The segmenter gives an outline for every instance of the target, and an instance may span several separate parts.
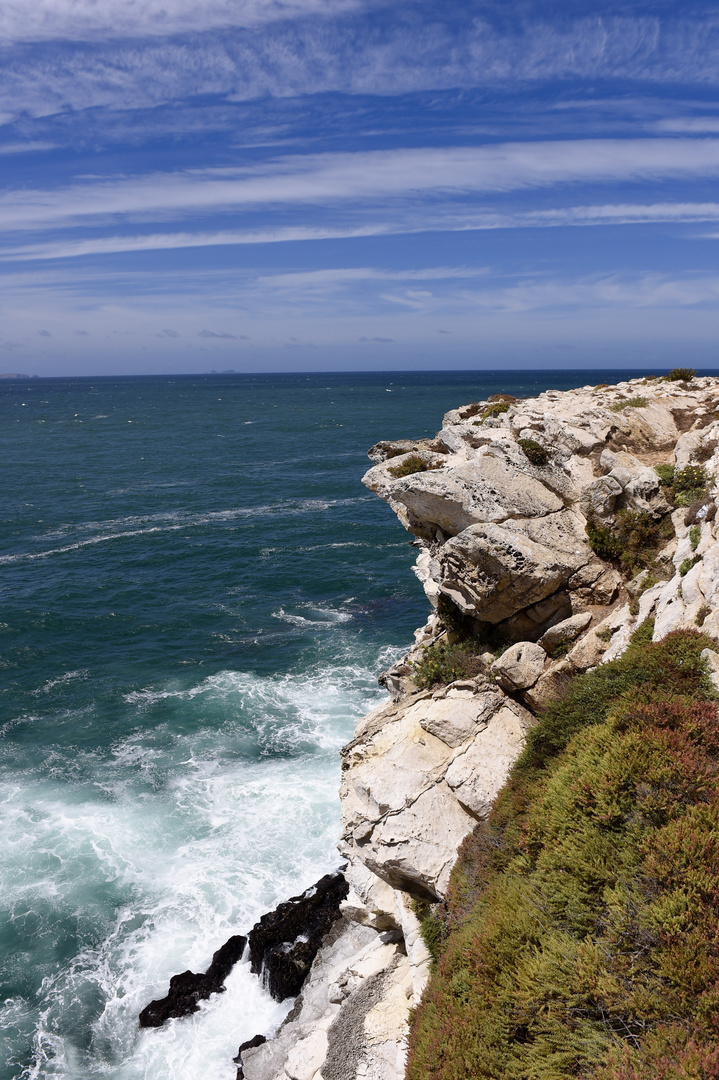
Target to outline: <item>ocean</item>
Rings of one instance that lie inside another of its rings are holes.
[[[290,1007],[273,1002],[244,964],[236,965],[224,994],[213,996],[194,1016],[141,1032],[136,1015],[151,999],[165,995],[172,973],[203,969],[230,934],[246,932],[261,914],[337,866],[339,751],[360,716],[386,698],[376,676],[406,650],[429,608],[411,569],[415,552],[390,509],[360,485],[368,447],[378,439],[432,436],[446,410],[502,390],[520,395],[621,378],[617,372],[250,375],[53,379],[0,382],[0,448],[3,464],[3,508],[0,545],[0,1003],[0,1079],[234,1080],[233,1056],[244,1039],[274,1030]]]

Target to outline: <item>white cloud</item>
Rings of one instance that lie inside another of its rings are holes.
[[[591,78],[715,85],[718,79],[719,22],[690,15],[674,18],[632,16],[544,19],[517,16],[509,29],[473,15],[470,5],[450,4],[440,14],[421,4],[388,5],[382,0],[208,0],[203,5],[184,0],[6,0],[0,8],[0,39],[11,41],[68,39],[63,48],[6,50],[0,70],[0,113],[41,115],[104,106],[114,109],[150,108],[160,103],[211,94],[241,101],[322,93],[387,95],[478,86],[503,87],[546,80]]]
[[[52,239],[0,248],[0,258],[11,261],[49,260],[145,251],[187,249],[218,246],[255,245],[428,232],[474,231],[504,229],[572,227],[660,223],[693,224],[719,221],[719,203],[678,202],[674,203],[582,205],[535,211],[502,212],[467,209],[409,210],[390,221],[371,221],[360,227],[283,227],[260,230],[228,230],[105,236],[82,239]],[[296,276],[297,280],[337,280],[343,275],[396,277],[421,276],[425,271],[400,272],[328,270],[275,275],[278,282]],[[718,234],[705,232],[704,237],[715,238]]]
[[[719,133],[719,117],[708,117],[674,118],[657,121],[653,126],[656,130],[664,132],[689,133],[695,134],[708,133]]]
[[[7,231],[99,224],[113,219],[166,221],[191,214],[202,215],[264,206],[271,210],[299,204],[342,207],[355,214],[362,204],[394,203],[402,199],[416,206],[425,198],[479,196],[575,183],[592,184],[708,179],[719,175],[719,139],[653,139],[646,138],[513,143],[475,147],[408,149],[286,157],[252,169],[221,169],[152,174],[129,179],[91,180],[63,188],[7,191],[0,196],[0,229]]]
[[[31,0],[4,0],[0,13],[0,38],[10,42],[68,39],[75,41],[93,40],[98,37],[134,37],[175,34],[221,27],[254,27],[265,23],[314,15],[337,16],[361,7],[361,0],[204,0],[200,5],[194,0],[101,0]]]
[[[0,155],[16,155],[26,153],[47,151],[52,150],[57,148],[57,144],[49,142],[35,141],[30,141],[26,142],[17,142],[0,144]]]

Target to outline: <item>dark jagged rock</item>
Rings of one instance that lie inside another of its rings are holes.
[[[167,1019],[185,1016],[198,1011],[198,1001],[208,999],[212,993],[219,993],[225,990],[224,982],[235,964],[241,957],[247,943],[246,936],[234,935],[214,954],[210,966],[203,975],[188,970],[171,978],[169,993],[165,998],[152,1001],[142,1011],[139,1016],[140,1027],[161,1027]]]
[[[259,1034],[242,1043],[239,1047],[237,1056],[232,1061],[238,1065],[236,1080],[244,1080],[244,1073],[242,1065],[242,1055],[243,1051],[259,1046],[267,1041],[266,1036]]]
[[[249,946],[252,972],[265,975],[270,994],[277,1002],[298,994],[324,937],[339,915],[339,904],[348,894],[348,885],[342,873],[338,872],[324,877],[304,893],[281,904],[273,911],[263,916],[249,933]]]

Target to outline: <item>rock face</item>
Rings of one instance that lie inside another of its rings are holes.
[[[475,402],[448,413],[434,440],[382,442],[369,451],[373,465],[363,482],[391,505],[419,547],[415,570],[433,610],[407,656],[382,676],[392,700],[363,718],[342,754],[342,852],[348,891],[291,1013],[274,1038],[241,1053],[246,1080],[402,1080],[410,1009],[420,1000],[430,964],[417,913],[444,897],[458,845],[488,811],[520,751],[537,711],[577,674],[623,652],[637,624],[652,616],[655,640],[676,628],[700,626],[719,637],[719,549],[714,476],[719,477],[719,379],[699,378],[687,383],[641,380],[564,392],[549,391],[529,401]],[[627,581],[619,566],[602,559],[589,545],[587,523],[612,531],[622,511],[646,515],[644,521],[672,520],[675,536],[656,557],[651,571]],[[414,666],[427,646],[465,634],[510,646],[499,655],[478,652],[478,673],[445,686],[420,689]],[[689,506],[672,511],[655,465],[705,468],[708,488]],[[713,652],[706,661],[719,686],[719,654]],[[297,941],[287,932],[279,944]]]
[[[278,1001],[298,995],[324,937],[340,913],[340,903],[347,896],[348,886],[342,872],[325,876],[304,893],[281,904],[273,911],[263,916],[250,932],[248,939],[251,969],[254,973],[263,975],[270,994]]]

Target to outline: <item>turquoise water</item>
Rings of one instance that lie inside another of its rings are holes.
[[[414,552],[391,511],[360,485],[369,445],[380,438],[432,435],[448,409],[497,391],[529,394],[545,387],[617,380],[610,373],[508,373],[502,377],[461,373],[64,379],[0,384],[0,449],[4,466],[4,508],[0,554],[0,932],[2,1079],[54,1077],[126,1080],[234,1080],[232,1058],[240,1041],[279,1023],[287,1008],[271,1002],[243,964],[234,969],[227,990],[191,1017],[142,1033],[135,1020],[144,1003],[165,993],[170,975],[189,967],[202,971],[229,934],[246,931],[260,914],[337,865],[339,746],[350,737],[357,717],[383,699],[376,675],[404,650],[429,609],[411,569]]]

